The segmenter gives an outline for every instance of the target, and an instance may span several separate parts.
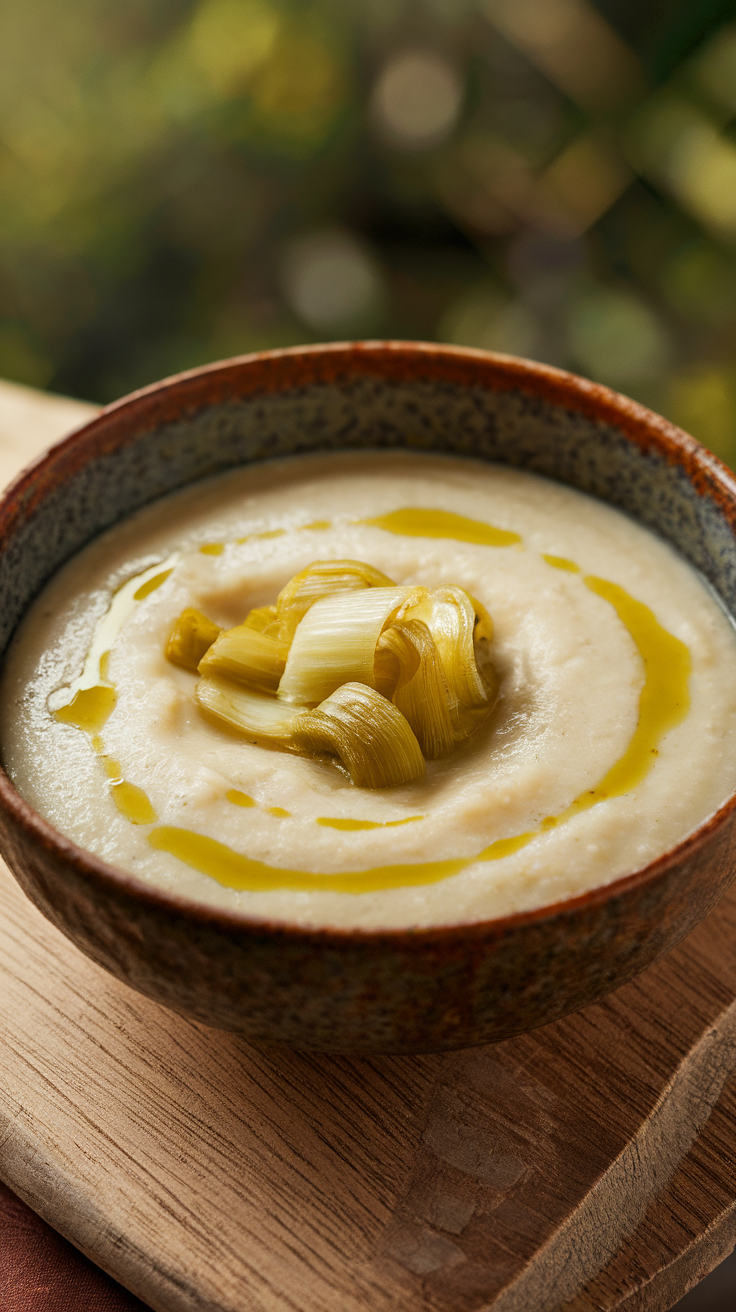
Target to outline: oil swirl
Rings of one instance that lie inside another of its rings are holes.
[[[161,826],[150,833],[147,840],[155,849],[164,851],[225,886],[241,891],[257,892],[278,889],[363,894],[395,888],[427,885],[444,880],[479,862],[498,860],[521,850],[546,831],[601,802],[627,793],[645,778],[656,758],[661,737],[685,718],[689,708],[690,653],[686,645],[660,625],[650,608],[613,582],[587,574],[582,580],[587,588],[612,606],[633,640],[643,664],[644,681],[640,694],[637,726],[627,748],[596,787],[583,791],[560,815],[545,817],[537,829],[498,840],[470,857],[431,862],[386,865],[359,872],[321,874],[270,866],[196,832],[173,826]],[[579,575],[580,566],[565,558],[545,554],[544,559],[552,567]],[[345,829],[363,827],[366,822],[332,821],[323,817],[317,822]],[[410,515],[408,534],[415,537],[418,522],[414,511],[393,513]],[[387,531],[398,532],[401,519],[384,517],[392,522]],[[433,517],[441,512],[426,511],[418,513]],[[384,527],[377,519],[369,522]],[[439,532],[425,536],[446,536]],[[459,540],[479,540],[465,536]]]
[[[254,808],[258,808],[259,804],[252,798],[248,795],[237,789],[229,789],[225,795],[227,800],[234,804],[246,809]],[[260,809],[277,818],[289,818],[291,813],[283,808],[276,806],[269,806]]]
[[[101,760],[109,781],[110,793],[117,809],[133,823],[143,825],[155,823],[158,816],[149,798],[140,787],[123,779],[119,763],[106,755],[100,732],[115,708],[117,697],[116,690],[106,676],[110,649],[121,628],[139,603],[164,584],[171,574],[179,556],[173,555],[167,560],[156,564],[128,579],[113,595],[109,608],[96,627],[82,673],[69,688],[69,701],[51,712],[57,721],[71,725],[87,734],[94,752]]]
[[[521,544],[520,534],[509,531],[446,510],[410,507],[397,510],[378,517],[363,519],[355,522],[382,529],[396,535],[440,539],[447,539],[479,545],[499,547]]]
[[[318,817],[316,823],[321,826],[341,831],[355,831],[393,828],[424,819],[423,815],[418,815],[396,820],[383,822],[334,817]]]
[[[644,670],[637,725],[626,750],[594,788],[583,791],[561,814],[544,818],[536,829],[497,840],[473,856],[429,862],[384,865],[367,870],[325,874],[275,867],[242,854],[214,839],[185,828],[163,825],[150,830],[147,842],[221,884],[240,891],[258,892],[279,889],[362,894],[395,888],[427,885],[444,880],[479,862],[500,860],[522,849],[542,834],[598,803],[625,794],[642,782],[654,763],[662,737],[685,718],[689,708],[690,653],[687,646],[661,626],[651,610],[616,583],[591,575],[583,575],[582,581],[589,590],[613,607],[637,648]],[[108,612],[98,624],[82,675],[71,685],[69,702],[54,711],[55,718],[85,732],[108,777],[112,799],[120,812],[137,825],[154,825],[158,817],[144,790],[122,778],[120,764],[107,755],[99,733],[116,706],[116,690],[107,678],[107,660],[112,643],[135,606],[166,581],[176,562],[176,555],[130,580],[116,592]],[[488,547],[506,547],[521,544],[520,535],[440,509],[410,507],[356,522],[402,536],[450,539]],[[425,818],[413,815],[399,820],[382,822],[333,817],[317,817],[318,825],[342,831],[388,829]],[[583,573],[575,562],[552,554],[542,556],[548,566],[574,574]],[[256,801],[234,787],[225,794],[230,802],[244,808],[257,807]],[[239,543],[282,536],[287,530],[279,528],[238,538]],[[225,543],[205,543],[198,549],[206,555],[220,556]],[[300,527],[305,531],[330,528],[330,521],[319,520]],[[275,806],[261,808],[275,817],[286,818],[291,813]]]
[[[187,829],[170,826],[159,826],[149,834],[148,840],[153,848],[166,852],[225,886],[241,891],[259,892],[281,889],[301,891],[326,891],[351,894],[360,894],[394,888],[437,882],[458,873],[470,864],[471,859],[460,858],[431,863],[390,865],[360,872],[342,872],[335,874],[322,874],[274,867],[240,853],[216,840]]]

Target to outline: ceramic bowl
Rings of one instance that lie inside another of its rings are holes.
[[[618,507],[669,541],[707,578],[732,614],[736,612],[736,485],[729,471],[688,436],[655,414],[607,389],[547,366],[471,350],[407,343],[368,343],[302,348],[239,358],[164,381],[120,401],[50,451],[17,479],[0,504],[0,652],[42,585],[57,568],[93,536],[152,499],[228,467],[301,452],[368,448],[412,448],[506,463],[560,480]],[[544,1024],[590,1002],[645,968],[680,940],[711,908],[735,873],[734,797],[683,842],[649,865],[572,900],[503,919],[417,931],[307,930],[207,908],[150,888],[76,846],[33,811],[3,773],[0,779],[0,850],[29,897],[82,951],[136,990],[212,1026],[238,1031],[254,1040],[341,1051],[414,1052],[483,1044]]]

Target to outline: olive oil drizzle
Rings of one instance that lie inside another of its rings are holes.
[[[408,507],[400,509],[378,517],[362,519],[358,523],[379,528],[397,535],[438,539],[449,539],[479,545],[499,547],[521,544],[521,535],[452,512],[436,509]]]
[[[115,591],[108,609],[97,624],[82,672],[69,688],[69,701],[61,710],[71,712],[62,716],[59,712],[55,712],[57,717],[73,724],[71,711],[77,692],[91,690],[101,684],[109,684],[107,677],[107,664],[110,650],[121,628],[136,608],[139,601],[163,585],[171,573],[178,559],[178,553],[150,567],[129,579]]]
[[[283,527],[249,534],[235,540],[238,546],[252,541],[265,540],[281,537],[288,531]],[[223,554],[227,543],[223,541],[203,543],[199,548],[200,553],[207,555],[216,556]],[[294,531],[317,531],[332,528],[332,520],[316,520],[296,527]]]
[[[542,558],[552,567],[565,571],[573,573],[581,573],[580,568],[575,562],[563,557],[547,554],[543,554]]]
[[[122,779],[120,763],[106,755],[100,732],[114,710],[117,699],[116,690],[108,678],[107,671],[110,649],[120,629],[139,603],[165,583],[179,558],[176,554],[165,561],[157,563],[128,580],[115,592],[108,610],[97,625],[82,673],[69,687],[69,702],[52,712],[58,721],[74,726],[87,734],[94,752],[100,758],[109,780],[110,793],[119,811],[133,823],[145,825],[155,823],[158,816],[146,793],[136,785]]]
[[[458,873],[472,862],[462,858],[431,863],[384,866],[360,872],[342,872],[330,875],[274,867],[244,855],[214,839],[187,829],[170,826],[160,826],[151,831],[147,838],[153,848],[167,852],[191,867],[227,886],[239,891],[262,892],[280,888],[301,891],[328,891],[342,893],[360,894],[392,888],[433,883]]]
[[[172,571],[172,567],[157,574],[140,585],[133,594],[133,600],[137,602],[144,599],[163,584],[170,575]]]
[[[77,690],[69,703],[53,712],[58,721],[70,724],[92,735],[98,734],[114,709],[117,699],[116,690],[112,686],[97,685]]]
[[[424,819],[424,815],[416,815],[397,820],[381,822],[344,818],[319,817],[316,821],[318,825],[342,831],[355,831],[393,828]]]
[[[263,809],[267,813],[279,818],[286,818],[290,817],[291,813],[283,808],[275,806],[260,808],[258,803],[248,795],[237,789],[229,789],[225,795],[227,800],[234,804],[246,809],[253,808]]]
[[[429,862],[394,864],[357,872],[317,873],[275,867],[249,857],[216,840],[185,828],[166,825],[152,829],[147,838],[153,848],[166,852],[223,885],[241,891],[261,892],[277,889],[362,894],[395,888],[427,885],[444,880],[477,863],[502,859],[519,851],[546,831],[599,803],[625,794],[642,782],[655,762],[661,737],[684,719],[689,707],[690,654],[687,646],[661,626],[650,609],[614,582],[584,574],[582,583],[613,607],[634,642],[644,666],[644,683],[640,694],[638,724],[626,750],[595,788],[583,791],[561,814],[544,818],[537,829],[498,840],[473,856]],[[116,691],[107,678],[107,659],[112,641],[136,604],[168,579],[177,556],[128,581],[116,594],[108,612],[97,628],[82,676],[71,686],[69,703],[54,712],[55,718],[85,731],[108,776],[112,797],[121,813],[136,824],[153,825],[158,818],[145,792],[121,778],[119,763],[105,754],[100,732],[116,705]],[[498,548],[522,543],[519,535],[448,512],[422,508],[407,508],[357,522],[399,535],[451,539]],[[411,816],[401,820],[381,822],[319,817],[317,824],[346,831],[396,827],[425,817]],[[552,554],[542,556],[549,566],[574,574],[583,573],[575,562]],[[228,800],[246,809],[259,804],[236,788],[225,793]],[[287,530],[277,529],[240,538],[239,543],[280,536]],[[208,543],[199,548],[205,554],[220,555],[226,544]],[[266,812],[282,819],[291,814],[280,807],[265,807]],[[330,528],[330,521],[313,521],[302,529]]]
[[[232,803],[243,808],[254,808],[258,805],[253,798],[239,790],[235,789],[231,789],[226,792],[226,799]]]
[[[155,823],[158,818],[156,811],[146,793],[139,787],[123,779],[119,779],[111,782],[110,789],[113,800],[118,809],[128,820],[137,825],[147,825]]]
[[[396,535],[460,541],[482,546],[503,547],[521,544],[522,539],[518,533],[496,527],[485,522],[440,509],[416,507],[405,507],[381,516],[358,519],[352,523],[379,528]],[[288,529],[281,527],[270,530],[257,532],[235,539],[237,545],[284,536]],[[296,527],[293,531],[317,531],[332,528],[333,520],[316,520]],[[221,555],[227,542],[208,542],[199,547],[200,552],[207,555]]]

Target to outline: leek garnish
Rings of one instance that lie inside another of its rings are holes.
[[[227,677],[261,691],[276,693],[284,671],[288,649],[286,644],[245,623],[221,634],[209,648],[199,664],[199,672],[204,676],[215,675]]]
[[[483,673],[479,668],[474,639],[474,632],[477,621],[473,601],[461,587],[445,586],[434,590],[429,596],[407,611],[407,618],[423,620],[429,629],[436,646],[450,693],[449,708],[453,724],[456,744],[468,737],[492,709],[497,689],[495,675],[485,660]]]
[[[489,658],[494,626],[485,608],[458,586],[398,586],[374,567],[358,560],[316,561],[285,584],[274,604],[252,609],[241,624],[224,632],[196,610],[182,612],[166,646],[169,660],[201,674],[194,694],[202,713],[216,724],[257,744],[313,757],[333,759],[359,788],[396,787],[424,777],[426,761],[449,755],[489,715],[496,698],[497,680]]]
[[[205,715],[219,726],[234,731],[255,743],[280,747],[287,750],[300,750],[293,745],[293,736],[298,718],[307,708],[295,707],[266,694],[250,690],[227,679],[216,677],[202,677],[196,686],[195,695],[198,704]]]
[[[298,625],[316,601],[331,595],[377,587],[394,586],[392,580],[382,573],[364,562],[342,559],[333,561],[316,561],[293,577],[279,593],[276,604],[276,610],[282,638],[290,642]]]
[[[296,629],[278,695],[287,700],[314,705],[322,701],[344,683],[357,682],[373,687],[375,681],[374,668],[376,647],[382,631],[412,593],[414,589],[383,586],[371,590],[325,597],[315,602]]]
[[[367,788],[380,788],[402,785],[423,777],[425,773],[425,764],[419,744],[406,719],[394,705],[375,690],[359,682],[351,682],[341,686],[314,710],[299,717],[294,733],[294,741],[299,748],[312,756],[325,752],[338,758],[355,786]]]
[[[392,701],[402,712],[412,729],[426,759],[437,759],[446,755],[454,748],[456,741],[453,719],[454,704],[434,640],[428,626],[420,620],[404,620],[389,627],[380,639],[379,648],[383,651],[390,650],[397,658],[400,670]]]
[[[483,605],[474,598],[468,594],[474,610],[475,618],[473,633],[474,652],[477,665],[491,689],[497,688],[497,677],[491,665],[491,645],[494,631],[492,619]]]
[[[270,636],[276,636],[277,632],[276,628],[270,628],[276,623],[277,615],[276,607],[273,605],[268,605],[251,610],[243,623],[248,627],[258,631],[269,633]]]
[[[180,614],[170,634],[166,649],[166,656],[169,661],[186,669],[196,671],[199,664],[208,649],[220,635],[221,629],[195,608],[188,608]]]

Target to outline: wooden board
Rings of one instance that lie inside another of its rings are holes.
[[[548,1028],[494,1047],[445,1055],[364,1060],[261,1049],[179,1017],[129,991],[87,960],[33,909],[5,870],[0,873],[0,1176],[76,1245],[159,1312],[389,1312],[581,1312],[594,1309],[667,1309],[731,1248],[736,1230],[736,891],[667,959],[602,1003]]]
[[[261,1050],[178,1017],[130,992],[84,958],[34,910],[5,873],[0,882],[0,1048],[0,1175],[72,1242],[156,1309],[297,1309],[301,1312],[434,1309],[453,1312],[490,1306],[499,1312],[571,1308],[667,1307],[722,1254],[732,1235],[736,1083],[728,1083],[736,1065],[736,895],[730,895],[688,941],[640,979],[585,1013],[496,1047],[448,1055],[364,1060]],[[696,1143],[715,1106],[710,1143]]]
[[[47,395],[19,385],[0,381],[0,487],[4,487],[19,470],[53,442],[84,423],[98,412],[99,407],[62,397]]]

